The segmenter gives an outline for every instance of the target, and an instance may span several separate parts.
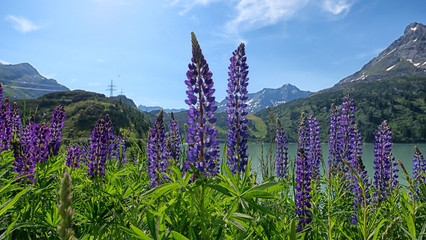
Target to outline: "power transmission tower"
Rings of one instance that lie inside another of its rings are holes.
[[[109,86],[108,84],[108,89],[105,90],[110,91],[110,97],[114,96],[113,95],[113,92],[117,90],[115,87],[117,86],[113,85],[113,80],[111,80],[111,84]]]

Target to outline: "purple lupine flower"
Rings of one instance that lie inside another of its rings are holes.
[[[351,173],[352,179],[351,177],[352,186],[353,186],[352,190],[354,197],[353,203],[354,205],[354,213],[352,216],[352,223],[356,225],[358,221],[357,214],[360,208],[364,203],[364,196],[362,192],[362,187],[359,183],[360,180],[364,186],[366,194],[366,199],[365,203],[368,205],[370,202],[370,196],[368,191],[370,184],[368,180],[368,175],[362,160],[362,134],[358,131],[358,127],[355,125],[354,131],[355,135],[355,139],[354,146],[355,151],[353,151],[353,159],[356,159],[355,165],[351,165],[356,174]],[[356,178],[357,175],[361,179]]]
[[[43,124],[35,124],[35,123],[29,125],[30,132],[29,149],[33,162],[37,165],[41,163],[46,162],[49,152],[48,150],[50,135],[51,137],[51,130],[47,125]]]
[[[190,165],[195,166],[200,173],[204,173],[205,177],[217,174],[218,170],[219,146],[219,142],[216,137],[217,131],[213,125],[217,119],[213,116],[216,110],[214,93],[215,91],[211,73],[207,63],[203,55],[195,34],[191,31],[192,53],[192,62],[188,65],[187,78],[185,82],[188,88],[186,92],[189,98],[185,101],[189,106],[187,124],[187,136],[186,140],[188,144],[187,157],[188,160],[184,163],[184,172],[188,171]]]
[[[12,108],[12,114],[11,118],[12,126],[12,131],[15,135],[19,135],[21,131],[21,118],[19,114],[19,110],[15,101]]]
[[[109,144],[107,152],[107,158],[111,158],[113,154],[115,147],[116,149],[115,142],[115,136],[113,133],[114,127],[112,124],[112,122],[109,115],[107,114],[106,113],[105,120],[105,125],[106,131],[108,135],[108,140]]]
[[[426,179],[424,175],[419,176],[420,173],[422,172],[426,174],[426,161],[424,157],[421,152],[417,146],[415,146],[414,149],[413,168],[413,178],[420,182],[422,182],[426,184]]]
[[[370,197],[369,190],[370,184],[368,180],[368,175],[362,160],[360,154],[357,158],[357,166],[354,170],[358,172],[358,176],[362,179],[355,179],[357,180],[353,181],[353,186],[352,190],[354,195],[353,206],[354,204],[354,212],[352,216],[352,224],[355,224],[354,225],[358,223],[358,217],[357,219],[358,212],[361,208],[362,207],[366,207],[368,206],[365,206],[370,204]],[[360,183],[359,182],[354,182],[357,181],[361,180],[361,181],[364,186],[365,190],[365,199],[364,197]]]
[[[277,149],[276,154],[276,174],[278,178],[285,178],[288,171],[288,149],[287,144],[288,146],[288,141],[279,119],[277,118],[276,123],[277,121],[276,138]]]
[[[306,129],[305,117],[303,113],[302,114],[301,119],[299,127],[299,132],[298,151],[296,163],[297,167],[296,172],[296,182],[297,184],[295,188],[296,192],[295,196],[296,212],[298,216],[299,221],[297,229],[298,233],[303,230],[309,231],[309,229],[305,229],[306,225],[312,221],[311,217],[312,213],[310,209],[311,205],[310,201],[311,197],[310,193],[311,191],[311,167],[309,159],[309,148],[307,144],[309,136],[309,133]]]
[[[355,109],[354,104],[354,100],[350,98],[349,94],[344,96],[344,100],[341,106],[341,114],[337,117],[338,122],[337,135],[337,150],[338,148],[336,159],[338,165],[340,165],[340,171],[344,170],[347,174],[347,179],[351,179],[351,171],[346,167],[344,167],[344,161],[346,160],[351,166],[355,166],[356,159],[353,159],[354,145],[355,138],[354,127],[355,129],[354,115]]]
[[[51,119],[50,127],[51,131],[51,138],[49,142],[49,156],[56,156],[58,155],[62,139],[62,130],[64,126],[65,115],[65,111],[64,107],[60,105],[54,109]]]
[[[72,168],[80,168],[79,162],[83,161],[83,155],[80,147],[78,146],[72,146],[74,147],[69,147],[67,150],[66,162],[66,166]]]
[[[329,159],[328,163],[329,167],[329,174],[331,174],[331,172],[336,172],[338,167],[337,165],[338,151],[338,138],[337,134],[338,126],[338,113],[336,108],[333,103],[331,106],[330,114],[330,118],[329,145]]]
[[[17,181],[20,182],[31,182],[31,183],[35,181],[35,177],[34,176],[36,172],[35,170],[36,164],[32,159],[30,155],[29,149],[27,143],[23,140],[19,141],[14,141],[13,143],[14,165],[13,170],[17,173],[19,178]],[[29,133],[29,129],[25,128],[24,128],[23,132],[28,131]],[[25,134],[30,134],[28,133],[22,133]]]
[[[178,165],[180,161],[181,149],[181,140],[179,128],[177,121],[174,116],[174,114],[172,111],[170,118],[170,128],[168,134],[168,145],[167,143],[168,149],[168,156],[174,160],[176,166]]]
[[[0,153],[4,150],[10,149],[11,145],[10,144],[13,138],[13,125],[11,119],[11,110],[10,106],[9,99],[7,96],[4,100],[5,101],[0,101]]]
[[[163,110],[161,110],[154,125],[150,130],[147,148],[147,160],[148,170],[147,174],[150,179],[150,183],[151,187],[155,187],[161,184],[167,176],[160,174],[167,172],[168,155],[166,143],[165,132],[163,120]]]
[[[310,153],[308,158],[310,162],[311,168],[311,179],[315,179],[316,182],[319,183],[320,177],[320,164],[322,156],[321,144],[320,139],[320,130],[318,122],[316,117],[310,116],[308,117],[309,135],[309,145]]]
[[[227,142],[228,164],[232,173],[244,172],[248,163],[247,144],[248,131],[246,115],[248,114],[246,109],[247,105],[246,103],[248,91],[247,92],[248,80],[248,65],[246,64],[245,49],[244,43],[241,43],[237,49],[233,53],[233,55],[230,59],[231,65],[227,68],[229,69],[228,76],[227,103],[227,111],[226,109],[228,125]]]
[[[125,140],[123,136],[118,135],[116,138],[116,142],[115,147],[116,147],[115,152],[116,157],[118,161],[118,165],[120,166],[125,164],[127,160],[126,159],[126,151]]]
[[[374,171],[374,179],[375,193],[374,191],[375,200],[380,202],[386,199],[390,192],[390,187],[396,187],[398,183],[397,176],[397,171],[395,161],[391,154],[392,138],[392,134],[386,120],[378,126],[378,130],[376,130],[375,142],[374,147]]]
[[[105,166],[107,158],[109,154],[109,138],[110,140],[109,131],[108,121],[110,116],[106,115],[105,119],[99,119],[92,132],[90,140],[89,160],[88,171],[89,176],[92,180],[97,176],[104,177],[105,173]]]

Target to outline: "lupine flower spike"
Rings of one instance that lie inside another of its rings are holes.
[[[312,216],[310,199],[312,198],[310,194],[311,190],[310,183],[311,185],[311,169],[310,162],[308,158],[309,149],[306,144],[308,139],[308,132],[306,128],[305,117],[303,113],[302,114],[301,119],[299,127],[299,137],[297,158],[296,163],[297,167],[296,172],[296,184],[297,184],[295,188],[296,192],[295,196],[296,212],[298,216],[299,221],[297,229],[298,232],[303,231],[308,231],[310,230],[304,227],[308,224],[312,221],[311,216]]]
[[[111,126],[108,114],[104,119],[99,119],[92,132],[90,140],[89,161],[88,169],[89,175],[93,180],[97,176],[104,177],[105,173],[105,168],[107,157],[109,153],[109,141],[110,137],[109,135]]]
[[[397,176],[398,171],[396,168],[397,164],[391,154],[392,140],[392,134],[386,120],[378,126],[378,130],[376,130],[375,142],[374,147],[374,171],[374,179],[375,193],[374,191],[375,200],[379,202],[384,201],[390,193],[391,187],[396,187],[398,183]]]
[[[227,102],[227,111],[226,109],[228,125],[227,142],[228,164],[233,174],[237,173],[244,172],[248,163],[247,144],[248,131],[246,115],[248,114],[246,109],[248,79],[247,77],[248,73],[248,67],[246,63],[245,50],[245,45],[241,43],[230,59],[231,63],[229,67],[228,77]]]
[[[320,138],[320,130],[318,122],[316,117],[310,116],[308,117],[309,135],[309,151],[310,149],[309,159],[312,171],[311,172],[311,179],[313,179],[318,183],[319,183],[320,177],[320,165],[322,157],[321,143]]]
[[[65,110],[63,106],[58,106],[58,107],[54,109],[51,120],[50,127],[51,135],[49,143],[49,156],[56,156],[58,155],[62,139],[62,130],[64,126],[65,114]]]
[[[276,154],[276,174],[278,178],[285,178],[288,172],[288,141],[279,119],[277,118],[276,123],[277,121],[276,138],[277,149]]]
[[[72,146],[74,147],[69,147],[67,150],[66,162],[66,166],[72,168],[80,168],[79,162],[83,161],[83,155],[80,147],[78,146]]]
[[[151,187],[155,187],[159,185],[164,182],[165,177],[160,173],[165,173],[167,170],[168,153],[167,150],[165,134],[163,119],[163,110],[161,110],[154,125],[150,130],[148,143],[147,148],[147,154],[148,176],[150,179],[150,183]]]
[[[168,135],[168,145],[169,157],[173,159],[175,163],[176,167],[178,165],[180,161],[181,149],[181,138],[179,128],[177,121],[174,116],[174,114],[172,111],[170,118],[170,127]]]
[[[186,92],[188,97],[185,101],[189,106],[187,124],[187,136],[186,140],[188,144],[187,157],[188,161],[184,163],[184,171],[187,171],[191,165],[195,166],[200,173],[204,173],[205,177],[217,174],[218,170],[219,146],[219,142],[216,137],[217,131],[213,125],[217,119],[213,116],[216,110],[214,93],[215,91],[211,73],[194,33],[191,33],[192,49],[192,62],[188,65],[187,78],[185,82],[188,88]]]

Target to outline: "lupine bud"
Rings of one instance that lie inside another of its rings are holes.
[[[205,177],[217,174],[218,170],[219,146],[219,142],[216,137],[217,131],[213,125],[217,119],[213,116],[216,110],[214,93],[215,91],[211,73],[194,33],[191,33],[192,49],[192,62],[188,65],[187,78],[185,82],[188,88],[186,92],[188,97],[185,101],[189,106],[187,124],[187,136],[186,140],[188,144],[187,157],[188,160],[184,163],[184,171],[188,171],[190,165],[195,166],[200,173],[204,173]]]
[[[60,201],[58,206],[59,214],[62,217],[57,228],[58,234],[61,240],[71,240],[78,239],[74,237],[74,232],[72,228],[72,221],[74,213],[72,208],[71,203],[73,197],[72,192],[72,186],[71,177],[69,174],[67,169],[65,169],[63,176],[61,180],[61,188],[59,191]]]

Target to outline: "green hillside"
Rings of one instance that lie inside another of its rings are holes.
[[[21,116],[28,116],[35,113],[37,122],[48,122],[55,106],[64,105],[66,112],[64,131],[64,139],[71,139],[89,138],[92,130],[98,119],[104,117],[106,113],[110,115],[112,122],[115,127],[115,133],[121,132],[129,137],[139,139],[145,139],[150,125],[145,115],[137,109],[129,106],[117,99],[108,98],[104,95],[80,90],[74,91],[58,92],[47,94],[37,99],[29,100],[21,100],[17,101]]]
[[[284,128],[288,134],[290,141],[297,141],[297,127],[301,111],[310,114],[314,114],[318,119],[321,129],[321,138],[323,142],[328,141],[329,121],[329,112],[331,103],[338,105],[342,104],[342,99],[345,93],[349,93],[355,101],[356,110],[355,115],[355,120],[359,127],[365,142],[374,142],[374,132],[377,127],[383,120],[387,120],[392,129],[394,142],[426,142],[426,77],[405,77],[401,78],[391,78],[384,80],[349,84],[343,87],[329,89],[321,91],[306,98],[293,101],[292,102],[280,105],[274,108],[275,115],[280,118]],[[255,114],[268,124],[268,111],[264,110]]]

